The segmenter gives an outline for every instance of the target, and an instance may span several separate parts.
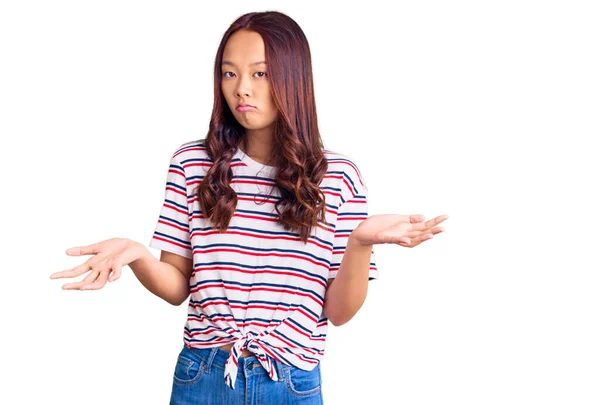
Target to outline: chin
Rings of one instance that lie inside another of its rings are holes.
[[[266,128],[268,126],[262,125],[251,125],[245,124],[241,122],[240,121],[240,125],[242,125],[245,129],[250,130],[258,130]]]

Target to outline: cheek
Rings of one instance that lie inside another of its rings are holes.
[[[221,85],[221,93],[227,102],[229,102],[231,99],[231,90],[228,85],[223,82]]]
[[[270,105],[269,103],[270,110],[270,114],[272,117],[276,117],[278,115],[278,111],[273,99],[270,99]]]
[[[266,107],[270,110],[276,110],[275,102],[269,90],[266,90],[263,97],[265,107]]]

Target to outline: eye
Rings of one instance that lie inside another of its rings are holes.
[[[262,77],[261,78],[266,76],[267,74],[268,73],[264,72],[260,71],[262,72],[255,72],[263,75],[260,76],[258,77]],[[227,76],[227,73],[232,73],[233,75],[233,73],[229,71],[225,71],[224,73],[223,71],[223,76],[228,77],[233,77],[231,76]]]

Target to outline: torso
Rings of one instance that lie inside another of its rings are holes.
[[[200,286],[190,293],[190,301],[204,302],[209,298],[215,301],[188,307],[189,315],[186,322],[187,330],[212,328],[216,331],[202,338],[233,338],[253,331],[261,341],[264,336],[250,320],[258,319],[271,326],[283,323],[280,306],[252,304],[258,302],[283,303],[288,309],[284,318],[301,325],[316,325],[308,336],[325,336],[328,327],[321,317],[325,291],[322,282],[339,270],[344,243],[353,227],[368,216],[361,207],[366,202],[365,188],[355,163],[344,155],[327,151],[328,172],[335,175],[324,176],[321,186],[329,190],[325,195],[328,207],[337,208],[339,213],[347,216],[337,223],[338,215],[335,209],[328,209],[323,223],[330,225],[329,229],[316,228],[316,234],[310,233],[317,243],[307,245],[298,243],[293,232],[287,231],[275,220],[277,213],[274,206],[281,196],[274,180],[276,171],[251,159],[239,148],[232,165],[234,177],[231,186],[239,197],[236,210],[253,215],[234,215],[231,219],[230,228],[250,230],[251,236],[243,236],[238,232],[216,233],[211,231],[204,235],[187,233],[187,229],[210,229],[211,224],[202,214],[198,198],[191,199],[185,197],[193,194],[193,186],[205,176],[211,161],[206,153],[205,142],[193,141],[178,149],[174,161],[178,165],[169,172],[183,193],[172,194],[184,197],[177,200],[184,209],[175,211],[168,203],[163,214],[171,221],[189,225],[176,229],[161,222],[158,230],[166,233],[169,238],[154,238],[155,244],[168,250],[184,253],[180,247],[182,238],[189,236],[189,241],[185,240],[186,254],[194,258],[194,271],[190,277],[190,285]],[[323,339],[316,339],[299,355],[299,350],[274,352],[290,363],[309,367],[322,356],[325,344]],[[285,341],[305,342],[307,336],[286,323],[277,327],[277,334]],[[223,311],[223,302],[234,302],[246,304],[237,305],[228,311]],[[213,316],[222,317],[224,312],[228,312],[227,322],[213,322]],[[198,246],[217,246],[199,254],[193,250]],[[229,355],[235,342],[218,347]],[[266,348],[282,345],[272,340],[263,341]],[[268,265],[287,269],[283,272],[262,269]],[[276,249],[297,252],[293,255],[274,254]],[[238,355],[246,358],[255,355],[247,349]],[[286,235],[274,245],[271,238],[279,234]],[[272,283],[269,288],[253,288],[260,283]],[[182,167],[179,161],[201,162]],[[268,261],[258,251],[267,251],[270,255]],[[352,203],[342,206],[341,202],[353,199]],[[298,294],[298,287],[310,294]],[[240,289],[239,283],[253,287]],[[373,264],[369,274],[376,274]],[[231,329],[238,331],[233,336]]]

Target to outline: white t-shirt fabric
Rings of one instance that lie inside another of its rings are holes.
[[[301,241],[298,233],[286,230],[277,221],[275,203],[281,196],[275,184],[276,167],[266,166],[253,160],[238,147],[231,163],[233,178],[230,184],[239,199],[226,233],[219,233],[203,215],[195,191],[214,162],[207,156],[203,139],[183,143],[171,157],[166,182],[164,202],[149,246],[193,259],[193,272],[189,280],[190,294],[183,339],[186,346],[203,349],[234,343],[227,361],[224,377],[228,386],[234,389],[239,357],[243,349],[253,352],[274,381],[278,379],[272,359],[309,371],[314,369],[324,354],[328,323],[322,312],[328,279],[336,278],[350,233],[368,216],[367,187],[356,164],[346,156],[326,149],[322,150],[328,161],[328,170],[319,186],[325,195],[327,208],[326,223],[312,229],[307,245]],[[370,261],[369,280],[379,278],[373,250]]]

